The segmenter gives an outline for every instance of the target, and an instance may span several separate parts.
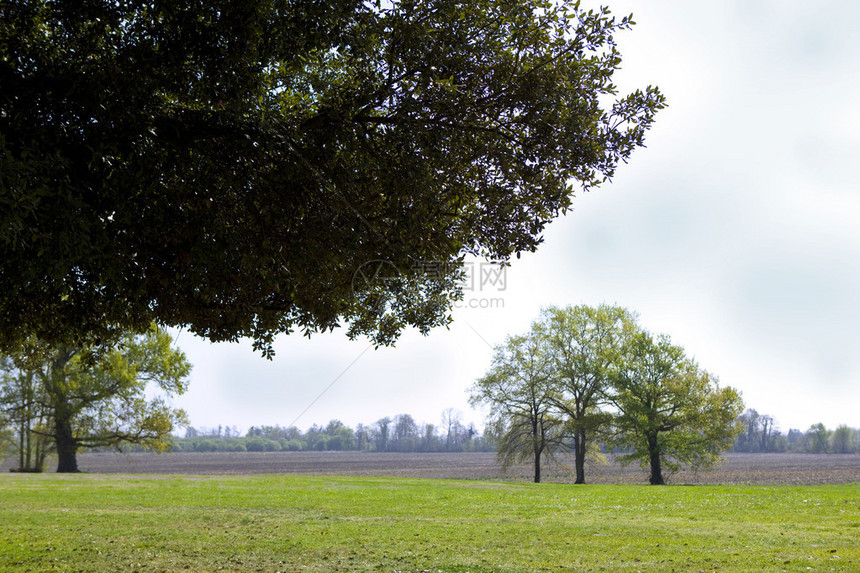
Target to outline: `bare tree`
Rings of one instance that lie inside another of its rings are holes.
[[[769,415],[761,415],[759,419],[760,435],[760,452],[766,452],[770,451],[775,430],[774,425],[775,423],[773,418]]]
[[[453,451],[456,440],[456,429],[460,422],[462,415],[460,411],[453,408],[446,408],[442,414],[442,427],[445,432],[445,451]]]

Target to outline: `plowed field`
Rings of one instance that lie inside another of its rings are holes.
[[[531,481],[531,469],[527,464],[502,472],[493,453],[370,453],[348,452],[286,452],[248,453],[171,453],[159,455],[152,454],[84,453],[79,456],[79,466],[82,471],[95,473],[174,474],[281,474],[379,476],[525,481]],[[860,482],[860,455],[766,454],[728,454],[725,463],[715,470],[698,472],[682,471],[670,476],[669,483],[688,484],[738,483],[807,485]],[[586,468],[586,480],[590,483],[647,483],[647,472],[637,466],[623,467],[615,462],[603,465],[593,464]],[[570,469],[561,465],[546,465],[544,469],[544,481],[560,483],[572,481]],[[13,460],[7,460],[0,470],[7,472]]]

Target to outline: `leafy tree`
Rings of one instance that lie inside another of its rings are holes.
[[[360,451],[364,451],[370,448],[370,432],[364,424],[358,423],[355,429],[354,434],[356,449]]]
[[[472,386],[470,401],[473,405],[489,405],[491,425],[497,440],[499,457],[504,467],[509,467],[512,463],[533,460],[535,484],[541,481],[541,462],[545,455],[551,457],[564,447],[562,430],[563,422],[553,410],[554,399],[551,381],[554,375],[552,359],[542,338],[531,333],[526,335],[508,337],[505,343],[496,347],[490,370]]]
[[[793,428],[788,431],[787,439],[788,447],[793,451],[805,451],[805,434],[801,431]]]
[[[610,398],[619,413],[615,422],[619,432],[617,443],[631,452],[621,457],[622,461],[639,461],[643,467],[650,466],[650,484],[664,484],[663,468],[675,471],[683,463],[695,469],[709,467],[717,463],[721,452],[731,447],[735,437],[742,429],[737,419],[744,406],[739,395],[732,387],[720,388],[716,378],[701,369],[664,335],[654,339],[648,332],[640,331],[629,338],[621,358],[612,374],[613,389]]]
[[[837,454],[846,454],[854,452],[854,433],[852,429],[845,425],[841,425],[833,431],[830,437],[830,451]]]
[[[281,447],[280,442],[263,437],[252,437],[244,440],[244,446],[246,451],[255,452],[280,451]]]
[[[275,334],[298,329],[310,333],[349,323],[349,336],[366,334],[379,344],[391,343],[408,324],[424,331],[450,320],[450,303],[461,294],[457,281],[465,252],[500,260],[538,247],[545,224],[570,207],[573,190],[597,187],[640,145],[664,99],[655,87],[618,96],[611,78],[622,62],[613,37],[634,24],[629,17],[614,19],[606,8],[585,13],[576,3],[541,0],[402,0],[381,3],[356,0],[216,0],[197,2],[19,0],[0,4],[0,245],[0,345],[9,348],[32,334],[53,344],[77,345],[91,335],[106,338],[116,329],[140,332],[151,323],[182,325],[215,341],[250,336],[266,355]],[[420,266],[427,261],[445,263],[441,272],[425,273]]]
[[[3,364],[7,374],[31,375],[39,388],[40,404],[49,414],[46,428],[30,430],[52,439],[58,458],[58,472],[78,472],[76,453],[83,448],[120,447],[131,442],[160,452],[168,447],[171,432],[176,425],[186,421],[184,412],[170,407],[165,398],[185,392],[190,366],[182,352],[172,348],[170,335],[152,326],[144,335],[125,334],[112,344],[72,346],[49,344],[31,339],[20,345]],[[161,390],[161,395],[150,398],[147,389]]]
[[[327,425],[325,431],[328,437],[327,448],[330,450],[350,450],[355,449],[355,434],[353,430],[338,420],[331,420]]]
[[[415,451],[418,441],[418,427],[411,415],[407,414],[399,414],[394,419],[393,436],[392,438],[394,451]]]
[[[827,453],[829,444],[830,432],[822,423],[818,423],[811,426],[807,432],[807,451],[811,453]]]
[[[634,327],[635,316],[624,308],[605,305],[596,307],[580,306],[561,308],[551,307],[544,310],[540,319],[533,327],[534,335],[543,337],[553,364],[554,382],[557,392],[552,394],[553,405],[567,418],[567,429],[573,435],[576,484],[585,483],[585,464],[588,440],[612,418],[598,409],[609,384],[608,372],[619,353],[619,348],[625,332]]]
[[[392,422],[389,417],[384,417],[375,422],[372,427],[373,441],[376,451],[388,451],[390,439],[390,427]]]
[[[789,445],[787,436],[780,431],[779,430],[775,430],[772,435],[769,447],[769,452],[781,453],[788,451]]]
[[[437,435],[437,427],[431,423],[425,423],[421,425],[421,435],[420,450],[426,452],[434,452],[439,450],[441,441]]]
[[[769,415],[762,415],[759,420],[760,432],[760,451],[765,452],[769,451],[773,447],[773,443],[777,433],[774,427],[774,419]]]
[[[742,427],[742,431],[737,438],[735,446],[736,451],[747,452],[754,452],[758,450],[759,440],[759,422],[760,416],[757,410],[748,407],[739,417],[738,422]]]

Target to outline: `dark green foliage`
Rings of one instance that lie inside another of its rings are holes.
[[[19,0],[0,4],[0,336],[6,346],[33,333],[45,340],[67,342],[119,328],[141,332],[152,322],[184,326],[215,341],[251,336],[265,354],[275,333],[299,329],[309,333],[349,323],[349,336],[367,334],[379,344],[390,344],[408,324],[424,331],[447,322],[464,252],[501,260],[538,246],[544,226],[571,205],[572,191],[599,185],[638,146],[664,100],[655,88],[616,98],[611,76],[621,63],[612,36],[633,22],[541,0],[431,0],[373,4],[349,0],[217,0],[204,2]],[[365,265],[383,261],[393,270],[377,280],[356,281]],[[422,273],[422,263],[444,262],[442,273]]]

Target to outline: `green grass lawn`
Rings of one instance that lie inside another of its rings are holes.
[[[860,571],[860,484],[806,487],[780,486],[587,486],[380,478],[280,476],[216,476],[18,475],[0,475],[0,571],[446,571],[656,570],[701,571],[721,570]]]

